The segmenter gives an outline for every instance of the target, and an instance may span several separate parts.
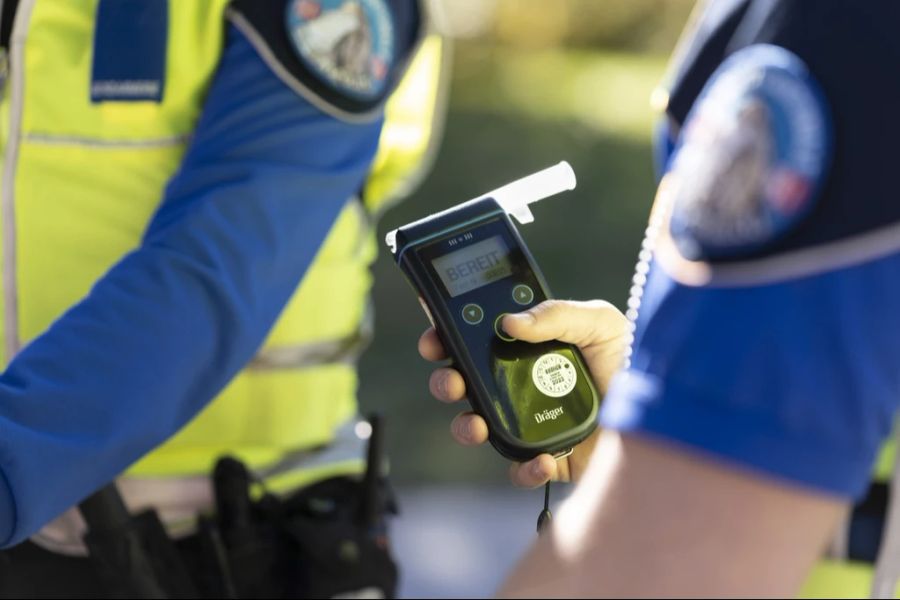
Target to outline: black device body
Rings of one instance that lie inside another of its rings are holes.
[[[498,324],[504,314],[522,311],[551,297],[544,279],[511,219],[493,198],[480,198],[397,229],[394,258],[422,300],[455,367],[462,373],[473,410],[488,422],[490,443],[505,457],[522,462],[543,453],[560,454],[572,448],[595,430],[599,396],[582,355],[575,346],[556,341],[533,344],[509,338]]]

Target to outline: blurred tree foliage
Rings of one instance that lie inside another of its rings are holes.
[[[527,47],[542,47],[563,45],[596,48],[614,48],[622,50],[668,52],[681,30],[693,5],[693,0],[496,0],[493,26],[488,30],[498,42]]]
[[[691,3],[684,0],[497,0],[489,11],[481,4],[479,34],[457,42],[450,104],[444,140],[434,169],[420,190],[381,220],[379,241],[386,230],[465,200],[564,159],[572,164],[578,178],[578,189],[535,206],[536,222],[520,229],[558,298],[605,298],[623,308],[654,189],[650,141],[653,118],[648,97],[661,78],[669,52],[685,22]],[[396,479],[405,483],[474,480],[503,483],[507,465],[491,448],[465,449],[453,444],[447,431],[453,414],[468,407],[442,407],[427,395],[427,378],[432,368],[417,356],[415,341],[428,324],[411,290],[383,248],[375,268],[376,340],[362,360],[360,396],[363,410],[380,410],[388,415],[388,441]],[[448,0],[462,12],[470,2],[484,3],[491,0]]]

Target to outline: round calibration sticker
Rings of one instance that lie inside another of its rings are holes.
[[[547,353],[536,360],[532,369],[532,378],[535,385],[543,394],[555,398],[565,396],[574,389],[577,379],[577,372],[572,362],[564,356],[554,353]]]

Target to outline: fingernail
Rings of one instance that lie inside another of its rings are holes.
[[[529,325],[535,323],[535,317],[529,312],[523,312],[509,315],[508,318],[511,318],[523,324],[527,324]]]
[[[437,384],[438,391],[442,396],[446,397],[447,393],[447,377],[445,374],[438,377]]]
[[[538,479],[546,479],[547,475],[544,470],[542,465],[540,462],[536,462],[531,466],[531,471],[534,477]]]
[[[472,421],[467,420],[462,423],[461,429],[461,435],[468,440],[472,439],[474,434]]]

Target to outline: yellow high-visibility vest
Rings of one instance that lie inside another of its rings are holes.
[[[227,0],[170,1],[164,94],[161,101],[91,102],[90,86],[97,0],[20,0],[9,52],[10,67],[0,108],[0,142],[4,164],[0,177],[0,242],[3,250],[0,334],[5,362],[90,291],[91,286],[121,257],[139,245],[144,230],[161,201],[166,183],[176,172],[202,110],[205,96],[222,54]],[[355,415],[357,378],[354,360],[366,337],[368,296],[371,283],[369,267],[376,253],[371,218],[390,201],[408,192],[434,141],[434,123],[440,120],[443,51],[439,37],[427,36],[401,85],[386,108],[387,121],[363,201],[350,199],[258,355],[192,423],[133,467],[129,474],[144,477],[207,474],[219,456],[230,453],[256,468],[268,468],[289,453],[329,443],[339,426]],[[321,467],[332,472],[359,468],[359,458]]]

